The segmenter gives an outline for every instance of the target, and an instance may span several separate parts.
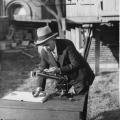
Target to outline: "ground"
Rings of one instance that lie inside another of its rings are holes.
[[[120,120],[120,116],[119,101],[119,69],[108,69],[104,70],[102,69],[99,76],[96,76],[96,77],[91,87],[90,88],[89,94],[88,105],[87,120]],[[1,52],[1,63],[0,82],[0,98],[1,98],[8,93],[12,91],[18,90],[19,91],[32,91],[32,89],[34,89],[36,85],[36,79],[32,79],[30,76],[30,71],[31,71],[38,66],[40,59],[38,54],[37,53],[37,49],[35,48],[30,48],[29,50],[27,49],[21,50],[35,57],[32,58],[24,54],[20,51],[13,52],[11,51]]]

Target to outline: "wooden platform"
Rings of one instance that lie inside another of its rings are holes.
[[[0,119],[4,120],[4,119],[21,120],[83,120],[82,118],[83,110],[85,99],[87,95],[81,95],[73,97],[75,99],[72,102],[69,100],[52,97],[54,98],[47,101],[44,103],[36,103],[20,101],[16,101],[6,100],[0,99]],[[83,119],[85,120],[85,118]]]

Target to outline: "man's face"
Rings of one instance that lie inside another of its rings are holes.
[[[54,51],[55,47],[55,43],[54,38],[52,38],[50,39],[41,45],[45,48],[46,51],[50,51],[48,52]]]

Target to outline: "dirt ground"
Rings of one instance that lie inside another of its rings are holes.
[[[120,120],[119,97],[119,70],[117,69],[105,69],[107,70],[102,70],[100,71],[100,75],[96,77],[93,84],[90,88],[89,95],[88,103],[88,107],[87,120]],[[21,52],[1,52],[1,63],[0,82],[0,98],[1,98],[8,93],[12,91],[18,90],[19,91],[31,91],[31,87],[32,88],[36,86],[36,79],[31,79],[30,76],[30,71],[31,71],[38,66],[40,59],[35,48],[30,49],[22,50],[23,51],[35,57],[32,58],[24,54],[20,51]]]

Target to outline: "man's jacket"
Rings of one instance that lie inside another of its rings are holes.
[[[64,39],[56,39],[56,45],[57,49],[58,59],[59,66],[58,65],[55,60],[51,53],[46,51],[44,50],[46,49],[42,49],[41,52],[40,56],[41,55],[40,69],[43,69],[51,67],[55,67],[60,67],[61,71],[61,72],[63,75],[67,75],[68,79],[70,79],[72,85],[76,85],[76,86],[80,84],[80,85],[82,84],[86,86],[90,86],[92,84],[95,77],[95,76],[89,65],[79,52],[77,51],[73,43],[72,42],[72,41]]]

